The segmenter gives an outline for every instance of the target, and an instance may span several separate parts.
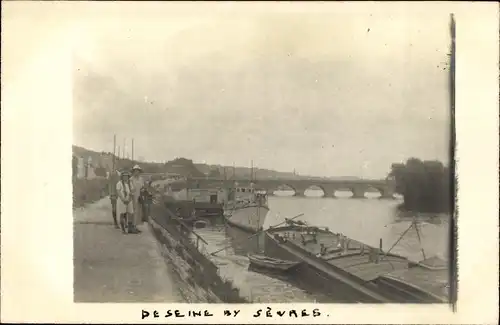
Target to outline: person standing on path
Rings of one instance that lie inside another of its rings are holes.
[[[135,165],[132,169],[132,176],[130,179],[133,189],[133,201],[135,216],[134,225],[142,224],[143,215],[145,214],[144,207],[145,207],[144,202],[142,202],[141,192],[145,185],[143,178],[141,177],[142,169],[139,165]]]
[[[152,195],[153,191],[152,182],[150,179],[149,181],[145,181],[144,185],[141,190],[140,198],[139,203],[141,204],[142,210],[141,209],[142,215],[142,222],[147,222],[149,218],[150,212],[150,207],[152,203]]]
[[[115,228],[119,229],[119,226],[117,220],[117,200],[118,198],[116,189],[116,185],[118,181],[120,178],[119,173],[118,171],[114,171],[110,176],[109,183],[109,190],[108,188],[109,193],[112,211],[112,216]]]
[[[130,172],[124,171],[120,173],[121,179],[116,185],[116,189],[118,197],[117,204],[117,212],[120,217],[120,224],[123,232],[126,233],[125,225],[127,225],[128,234],[129,233],[135,234],[140,232],[137,228],[135,224],[134,211],[134,206],[133,201],[134,199],[133,186],[130,181]]]

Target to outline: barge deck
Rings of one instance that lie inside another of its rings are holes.
[[[346,302],[377,302],[381,303],[398,302],[420,302],[439,303],[446,302],[446,292],[443,288],[447,283],[447,268],[442,265],[433,268],[409,262],[407,258],[393,254],[386,254],[379,248],[370,247],[359,242],[317,227],[307,227],[294,225],[276,228],[266,231],[265,242],[265,253],[269,256],[276,258],[303,262],[296,270],[297,277],[304,279],[322,290],[326,290],[337,299]]]

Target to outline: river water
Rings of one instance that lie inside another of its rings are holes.
[[[380,239],[386,252],[391,247],[411,224],[411,219],[399,217],[396,208],[401,200],[380,200],[375,197],[364,199],[354,199],[345,197],[335,198],[325,198],[319,197],[322,193],[308,192],[306,197],[291,197],[285,191],[269,198],[270,211],[266,218],[264,228],[275,225],[283,221],[285,217],[290,218],[303,213],[297,220],[303,220],[313,225],[327,227],[334,232],[339,232],[351,238],[378,248]],[[236,228],[227,228],[222,224],[215,224],[195,231],[209,243],[201,249],[210,253],[224,247],[228,247],[212,257],[213,262],[219,267],[221,276],[231,280],[240,290],[240,294],[254,302],[324,302],[333,302],[330,297],[310,292],[299,283],[292,283],[285,279],[254,272],[248,269],[249,264],[246,254],[262,251],[264,242],[261,235],[248,240],[246,238],[251,235]],[[448,255],[449,225],[448,217],[442,216],[432,218],[417,216],[421,245],[416,231],[413,227],[394,248],[391,252],[405,256],[412,260],[422,260],[422,247],[427,257],[438,256],[446,260]]]

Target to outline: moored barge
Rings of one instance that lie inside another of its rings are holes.
[[[181,189],[175,188],[175,183],[169,183],[171,184],[166,184],[162,192],[162,202],[177,216],[182,217],[185,221],[192,219],[192,223],[200,218],[207,219],[217,218],[222,216],[224,211],[220,194],[217,189]]]
[[[437,258],[428,259],[420,263],[411,263],[407,258],[397,255],[383,252],[381,248],[373,248],[339,234],[335,234],[327,229],[289,222],[286,226],[268,229],[265,233],[265,252],[267,256],[292,261],[301,262],[294,270],[295,277],[300,281],[305,281],[310,286],[314,287],[341,302],[388,303],[440,303],[447,302],[447,268],[443,262],[439,262]]]

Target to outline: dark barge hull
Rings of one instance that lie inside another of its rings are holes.
[[[414,286],[407,284],[403,284],[399,281],[395,281],[389,278],[384,278],[380,279],[376,279],[375,282],[378,287],[383,291],[385,295],[395,302],[413,303],[430,304],[443,303],[447,303],[448,301],[442,298],[421,290]]]
[[[292,243],[287,242],[283,243],[274,238],[272,231],[265,231],[265,254],[271,257],[293,261],[302,262],[293,271],[294,280],[306,286],[322,292],[337,301],[345,303],[443,303],[443,300],[417,288],[418,287],[404,286],[388,278],[382,277],[369,282],[364,282],[344,270],[327,263]]]
[[[287,243],[280,243],[272,237],[272,233],[265,231],[265,254],[271,257],[292,261],[301,262],[291,273],[294,277],[294,281],[303,282],[305,286],[313,288],[324,293],[339,302],[348,303],[385,303],[390,302],[381,295],[371,290],[362,283],[350,284],[343,280],[348,276],[338,273],[332,276],[332,272],[326,272],[322,269],[310,263],[300,255],[309,253],[300,251],[293,244]],[[313,255],[307,257],[317,259]],[[351,278],[351,283],[355,281]]]

